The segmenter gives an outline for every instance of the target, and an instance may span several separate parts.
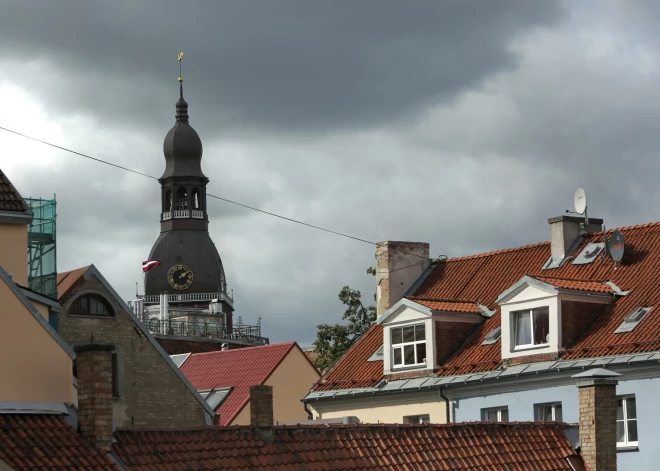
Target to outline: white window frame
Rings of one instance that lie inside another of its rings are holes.
[[[561,421],[563,421],[563,410],[561,402],[551,402],[549,403],[544,403],[536,404],[537,412],[537,420],[542,421],[542,409],[546,407],[551,407],[551,421],[557,421],[556,415],[557,407],[562,408],[562,417]]]
[[[548,339],[550,332],[550,306],[540,306],[527,309],[519,310],[511,312],[511,320],[513,328],[512,331],[513,335],[511,340],[512,344],[513,351],[540,348],[547,347],[550,343]],[[535,314],[544,310],[547,312],[548,320],[548,333],[546,337],[546,341],[543,343],[535,344],[534,341],[535,319]],[[530,335],[531,343],[527,344],[516,344],[518,333],[518,321],[517,323],[518,316],[524,314],[530,314]]]
[[[430,422],[430,415],[428,414],[420,414],[422,415],[405,416],[403,417],[404,421],[404,423],[409,424],[429,424]]]
[[[616,441],[618,448],[634,447],[638,447],[638,441],[628,441],[628,423],[631,421],[635,421],[638,425],[637,429],[638,437],[639,439],[639,430],[638,415],[633,419],[628,419],[628,414],[627,410],[628,404],[628,399],[633,399],[635,402],[635,410],[637,410],[636,398],[634,394],[630,395],[624,395],[616,397],[617,403],[619,400],[623,400],[623,419],[621,420],[616,419],[616,423],[623,422],[624,426],[624,441],[622,442]],[[617,408],[618,410],[618,403]]]
[[[424,323],[418,323],[399,326],[395,326],[390,329],[391,361],[391,366],[392,370],[399,369],[416,368],[426,366],[428,362],[428,358],[421,362],[417,361],[415,363],[407,364],[404,363],[405,359],[404,351],[406,346],[412,345],[416,357],[418,352],[417,345],[422,344],[424,345],[424,355],[427,356],[428,349],[427,346],[428,338],[427,325]],[[421,326],[424,330],[424,340],[414,340],[411,342],[403,342],[403,329],[412,327],[415,328]],[[402,343],[395,344],[392,339],[395,329],[402,329]],[[402,363],[399,364],[395,363],[395,351],[400,350]]]
[[[509,422],[510,421],[508,415],[508,406],[498,406],[500,407],[495,407],[485,408],[481,409],[482,417],[483,422],[488,420],[487,416],[489,412],[497,411],[497,421],[495,422],[503,422],[502,417],[502,412],[505,411],[507,412],[507,422]]]

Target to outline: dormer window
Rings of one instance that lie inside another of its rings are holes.
[[[549,343],[549,307],[542,307],[512,313],[512,318],[514,326],[514,346],[516,349],[521,348],[526,348],[545,345]]]
[[[426,365],[426,333],[424,324],[418,324],[416,325],[392,328],[391,332],[392,364],[394,368],[422,366]]]

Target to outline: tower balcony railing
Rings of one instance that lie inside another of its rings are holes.
[[[171,319],[167,321],[161,321],[154,318],[147,322],[147,327],[150,332],[155,335],[179,337],[198,337],[215,339],[240,340],[255,341],[262,344],[261,325],[250,325],[238,324],[229,329],[223,326],[219,326],[193,322],[180,321],[175,319]]]
[[[188,210],[175,210],[174,213],[174,218],[189,218],[190,216],[190,211]]]
[[[167,211],[162,213],[162,219],[163,221],[172,219],[172,213],[171,211]]]
[[[209,302],[217,298],[219,301],[226,300],[233,303],[233,299],[226,293],[217,293],[200,293],[178,294],[168,294],[168,302]],[[160,303],[160,295],[147,295],[143,297],[143,301],[148,304],[156,304]]]
[[[204,215],[203,211],[196,210],[192,210],[192,218],[194,218],[203,219]]]

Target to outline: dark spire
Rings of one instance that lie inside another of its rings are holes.
[[[188,123],[189,121],[188,109],[188,105],[183,96],[183,78],[181,77],[179,78],[180,84],[180,97],[176,104],[176,122],[181,123]]]

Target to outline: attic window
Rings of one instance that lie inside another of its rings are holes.
[[[383,351],[384,353],[384,347],[382,346],[366,361],[371,362],[378,361],[382,361],[384,360],[384,356]]]
[[[498,326],[487,334],[487,335],[482,343],[482,345],[487,345],[492,344],[496,342],[500,339],[501,335],[501,326]]]
[[[614,333],[623,333],[632,331],[643,319],[653,307],[639,307],[634,310],[625,317],[623,321],[615,331]]]
[[[78,297],[70,306],[68,312],[69,315],[93,316],[96,317],[113,317],[114,313],[112,309],[105,299],[100,296],[93,294],[89,294]]]
[[[591,243],[587,244],[585,248],[574,258],[573,264],[579,265],[592,263],[604,250],[606,244],[602,243]]]

